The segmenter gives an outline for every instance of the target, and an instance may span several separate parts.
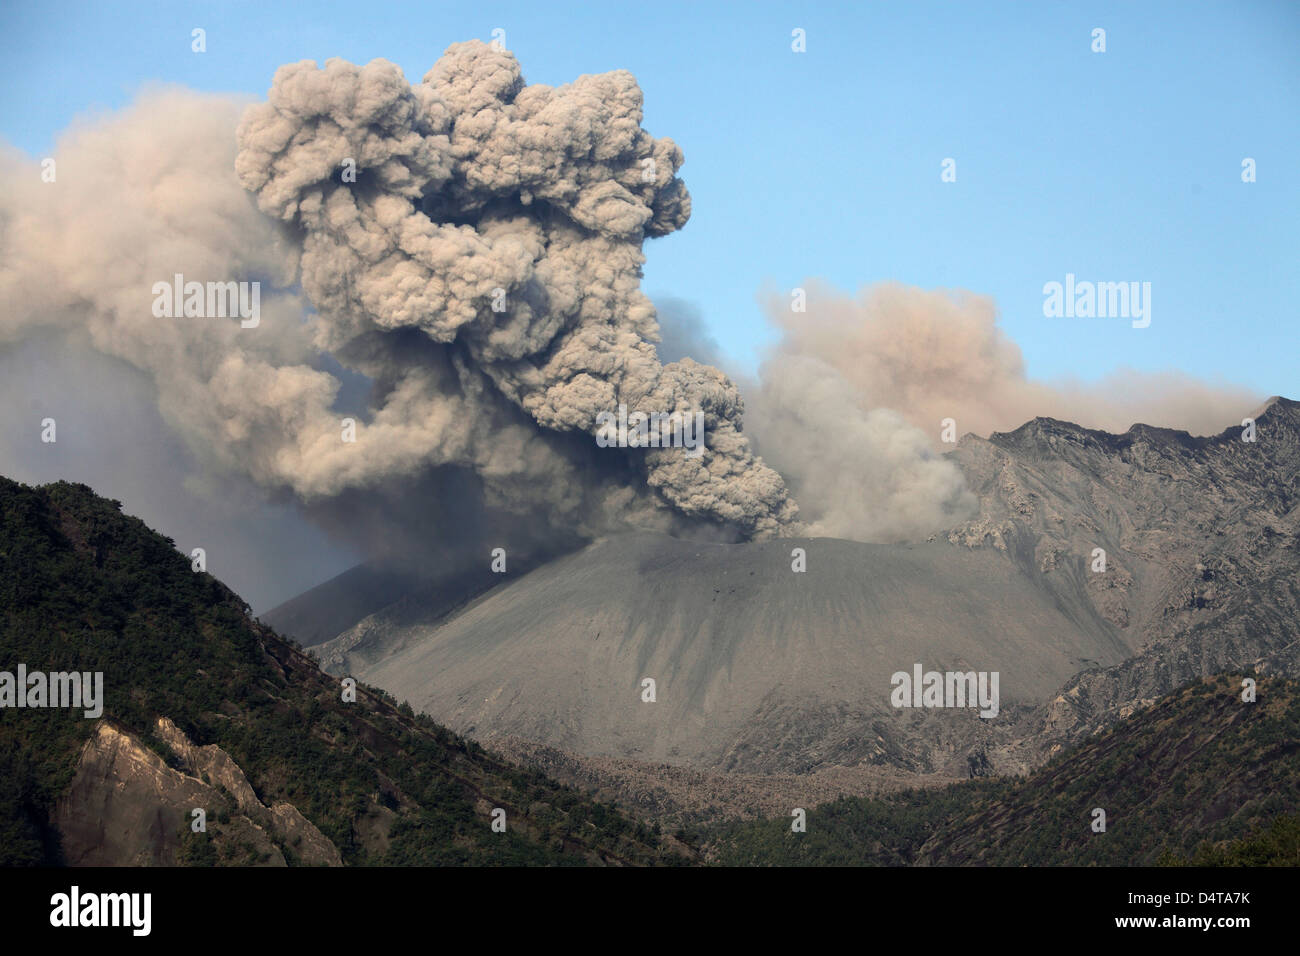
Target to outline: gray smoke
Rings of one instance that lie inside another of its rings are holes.
[[[126,111],[73,126],[58,143],[56,179],[43,182],[40,165],[10,150],[0,157],[7,188],[0,201],[0,346],[54,335],[134,365],[152,381],[162,420],[184,441],[193,469],[211,483],[226,474],[251,481],[273,501],[293,497],[316,522],[373,553],[448,553],[449,540],[471,535],[526,553],[623,526],[761,536],[789,526],[796,511],[779,476],[754,456],[741,430],[742,403],[735,385],[716,369],[690,361],[659,363],[655,309],[639,289],[643,240],[679,229],[690,214],[678,147],[641,130],[641,93],[628,72],[585,77],[560,89],[525,85],[512,55],[473,43],[454,45],[420,85],[410,86],[393,64],[299,63],[278,71],[267,104],[167,88],[147,91]],[[592,435],[597,414],[621,403],[642,411],[704,411],[707,453],[693,460],[677,449],[598,449]],[[261,323],[244,329],[237,318],[161,318],[152,314],[154,284],[178,273],[198,282],[261,281]],[[356,442],[342,441],[343,418],[357,419]],[[355,162],[356,182],[344,182],[345,159]]]
[[[472,467],[493,504],[523,511],[542,504],[559,523],[602,526],[618,515],[666,506],[681,515],[731,526],[746,536],[775,533],[793,521],[796,511],[780,477],[755,457],[741,431],[742,403],[736,387],[717,369],[688,360],[660,365],[654,307],[639,288],[643,241],[681,228],[690,214],[689,196],[676,174],[683,156],[672,140],[653,138],[641,128],[641,92],[627,71],[584,76],[566,87],[525,86],[514,55],[476,41],[452,45],[419,85],[409,86],[396,65],[379,59],[361,68],[341,60],[292,64],[277,71],[267,103],[249,108],[239,126],[236,171],[263,211],[287,224],[300,243],[302,287],[318,311],[316,345],[380,384],[381,400],[355,445],[337,444],[332,421],[302,421],[297,449],[280,449],[271,476],[307,496],[326,495],[434,463]],[[647,449],[617,464],[629,479],[611,494],[611,469],[589,453],[597,415],[624,403],[632,412],[705,413],[708,453],[693,460],[676,449]]]

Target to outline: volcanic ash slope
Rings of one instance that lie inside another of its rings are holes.
[[[1071,612],[994,550],[956,547],[945,541],[897,546],[873,545],[834,539],[785,539],[743,544],[703,544],[649,533],[608,537],[494,589],[440,622],[414,623],[388,611],[377,612],[318,650],[327,669],[375,684],[457,730],[488,740],[501,734],[530,739],[580,754],[750,772],[801,772],[834,765],[885,764],[913,770],[965,770],[966,753],[988,726],[973,709],[918,711],[891,707],[891,675],[920,663],[925,669],[998,672],[1001,711],[1043,703],[1065,680],[1086,667],[1115,665],[1130,653],[1118,631],[1098,614]],[[807,572],[792,571],[792,548],[807,551]],[[643,702],[642,681],[655,680],[656,701]]]

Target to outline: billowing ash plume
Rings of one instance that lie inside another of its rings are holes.
[[[248,108],[238,130],[237,174],[263,211],[285,222],[301,244],[301,286],[318,311],[316,345],[377,382],[378,405],[354,445],[339,444],[334,423],[303,418],[289,448],[279,448],[267,476],[307,496],[328,495],[435,463],[472,467],[494,504],[535,506],[540,496],[556,519],[590,523],[593,498],[606,513],[664,503],[681,515],[732,526],[747,536],[774,533],[791,524],[797,511],[779,475],[755,457],[740,429],[743,407],[737,388],[717,369],[688,360],[661,366],[655,352],[656,312],[639,287],[643,240],[679,229],[690,215],[689,195],[675,175],[683,160],[678,146],[641,130],[641,94],[630,72],[583,76],[566,87],[526,86],[512,54],[475,41],[452,46],[418,86],[409,85],[396,65],[379,59],[361,68],[340,60],[292,64],[278,70],[267,103]],[[611,469],[589,451],[597,415],[623,403],[633,412],[705,413],[706,455],[690,459],[678,449],[648,449],[626,457],[619,467],[642,475],[610,496]]]

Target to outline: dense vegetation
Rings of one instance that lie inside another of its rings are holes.
[[[939,790],[915,791],[875,799],[847,798],[807,811],[807,833],[792,833],[789,818],[718,826],[706,834],[711,858],[732,865],[906,865],[911,864],[1054,865],[1148,865],[1152,864],[1239,865],[1251,861],[1297,863],[1297,811],[1300,807],[1300,682],[1260,677],[1256,703],[1241,701],[1241,674],[1195,682],[1092,739],[1060,755],[1028,777],[1003,781],[971,781]],[[1106,832],[1092,832],[1093,808],[1106,810]]]
[[[1286,814],[1275,818],[1267,827],[1236,840],[1217,843],[1204,842],[1190,858],[1169,852],[1164,853],[1159,860],[1160,865],[1209,867],[1300,866],[1300,814]]]
[[[698,838],[706,840],[714,862],[735,866],[902,866],[915,864],[918,851],[942,821],[969,816],[982,801],[1006,791],[1009,785],[999,780],[984,779],[942,788],[910,790],[877,798],[845,797],[807,810],[806,832],[794,833],[790,817],[767,821],[732,822],[705,829]]]
[[[197,744],[217,744],[240,765],[262,802],[292,802],[354,864],[555,864],[595,862],[686,863],[693,852],[538,774],[520,770],[364,685],[355,703],[342,703],[339,685],[297,649],[251,618],[247,605],[210,575],[196,572],[173,544],[86,487],[62,482],[33,489],[0,477],[0,669],[12,672],[21,661],[33,670],[104,672],[104,716],[169,757],[169,749],[151,734],[158,716],[167,716]],[[72,779],[79,750],[96,724],[75,710],[0,708],[0,865],[59,863],[59,842],[49,823],[51,807]],[[252,862],[222,854],[199,838],[187,839],[179,858],[188,863]],[[510,823],[506,834],[491,833],[484,806],[507,808]]]

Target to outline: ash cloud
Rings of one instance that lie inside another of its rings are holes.
[[[785,476],[813,533],[867,540],[891,540],[919,536],[963,521],[975,504],[955,465],[941,457],[940,422],[947,417],[956,420],[958,435],[1012,430],[1034,417],[1052,417],[1118,433],[1137,422],[1215,435],[1260,403],[1261,397],[1243,389],[1204,383],[1178,373],[1143,373],[1124,369],[1095,384],[1030,381],[1018,346],[999,329],[993,300],[967,292],[931,291],[890,283],[865,288],[855,296],[809,281],[806,313],[792,313],[788,298],[774,294],[766,298],[766,314],[783,334],[761,365],[757,379],[741,382],[751,408],[747,421],[759,452]],[[690,336],[689,322],[676,336]]]
[[[433,555],[448,553],[448,538],[471,533],[525,552],[623,527],[761,537],[790,527],[797,511],[779,475],[756,458],[741,430],[743,406],[736,386],[717,369],[688,360],[659,363],[655,309],[639,288],[643,241],[681,228],[690,214],[678,146],[641,129],[641,92],[626,71],[585,77],[562,87],[526,86],[513,55],[475,42],[451,46],[421,83],[411,86],[394,64],[297,63],[278,70],[267,103],[159,87],[145,92],[130,109],[75,125],[58,143],[56,182],[42,182],[38,163],[9,150],[0,159],[0,171],[9,185],[0,202],[0,348],[51,334],[134,365],[152,380],[163,421],[183,440],[200,474],[248,478],[272,500],[292,496],[314,521],[380,555],[417,536]],[[595,416],[620,404],[646,411],[704,411],[708,451],[695,460],[674,449],[599,449],[594,442]],[[194,281],[261,281],[262,317],[257,328],[241,329],[238,319],[158,318],[152,312],[153,285],[178,273]],[[358,419],[356,443],[341,442],[341,418]],[[356,182],[344,182],[345,159],[356,162]]]
[[[677,174],[683,154],[670,139],[656,139],[641,129],[641,92],[627,71],[585,76],[566,86],[525,85],[514,55],[476,41],[452,45],[419,85],[408,85],[397,66],[379,59],[361,67],[339,60],[288,65],[277,72],[267,102],[248,109],[239,127],[236,172],[263,212],[284,222],[300,240],[302,289],[320,313],[316,344],[383,385],[383,399],[355,447],[338,446],[327,424],[304,427],[302,454],[281,459],[275,476],[305,495],[327,495],[430,462],[472,467],[496,504],[544,502],[560,524],[583,525],[594,515],[665,507],[679,516],[731,526],[744,536],[772,534],[791,524],[797,511],[779,476],[755,457],[741,431],[743,405],[735,385],[716,369],[690,360],[659,364],[654,306],[639,288],[643,241],[681,229],[690,215],[690,198]],[[609,477],[588,453],[554,436],[594,435],[596,415],[622,404],[640,412],[705,412],[708,452],[696,460],[669,449],[648,449],[629,461],[637,477],[609,501]],[[394,335],[418,331],[425,348],[393,348]],[[350,162],[357,168],[356,182],[343,181]]]
[[[770,310],[785,335],[753,383],[718,371],[718,349],[684,303],[667,302],[661,316],[639,287],[644,241],[682,228],[691,213],[677,145],[642,130],[641,94],[629,72],[587,76],[561,87],[526,85],[513,55],[476,42],[454,45],[415,86],[392,63],[300,62],[278,70],[266,102],[163,88],[148,90],[125,111],[74,125],[57,146],[57,181],[42,183],[39,164],[11,151],[0,154],[0,350],[52,338],[117,359],[146,374],[163,421],[184,443],[184,465],[213,487],[227,474],[376,558],[437,561],[490,544],[537,555],[624,526],[738,538],[804,532],[874,541],[913,537],[961,522],[974,501],[935,441],[939,418],[955,417],[961,432],[1008,429],[1042,413],[1120,430],[1133,420],[1215,430],[1234,418],[1222,391],[1185,381],[1131,375],[1119,385],[1050,387],[1026,381],[1018,349],[1000,334],[988,301],[888,286],[856,298],[813,288],[807,313],[792,317],[783,301]],[[676,449],[600,449],[593,439],[596,415],[622,404],[644,412],[705,411],[707,453],[693,460]],[[193,281],[261,281],[261,322],[251,329],[234,319],[154,317],[152,286],[178,273]],[[341,442],[341,418],[358,419],[356,443]]]

